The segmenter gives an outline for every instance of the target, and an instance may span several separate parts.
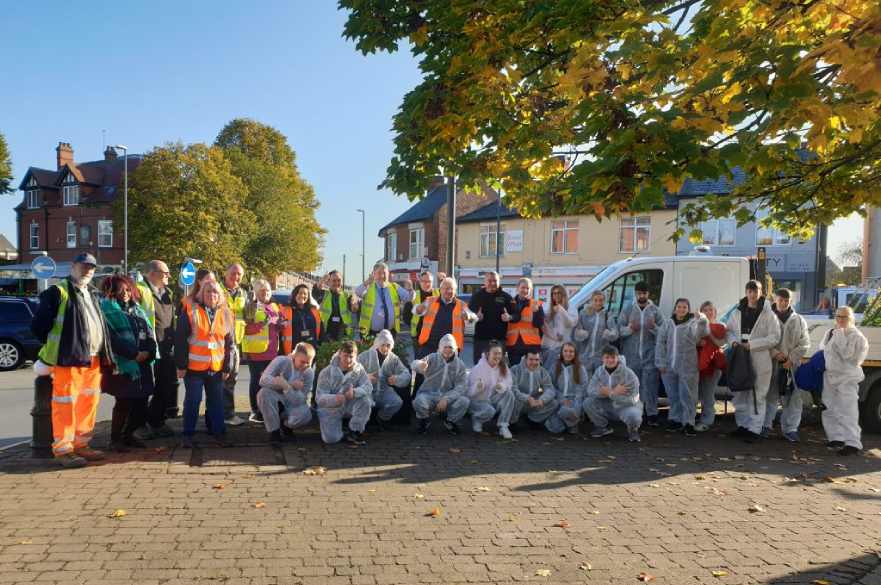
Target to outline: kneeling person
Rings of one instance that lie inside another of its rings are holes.
[[[613,433],[612,429],[608,426],[610,421],[622,421],[627,427],[630,442],[638,442],[640,439],[638,430],[642,422],[642,404],[639,398],[639,380],[635,373],[620,361],[617,349],[612,346],[607,346],[602,353],[603,364],[592,375],[584,404],[584,411],[595,427],[591,433],[592,437],[598,438]]]
[[[465,365],[457,355],[457,343],[452,334],[446,334],[439,341],[438,351],[413,362],[413,368],[424,376],[424,381],[418,392],[413,404],[418,423],[418,431],[421,435],[429,429],[431,413],[436,413],[444,417],[444,425],[450,433],[457,435],[460,431],[458,423],[465,415],[469,406],[469,400],[466,395],[468,378]]]
[[[516,401],[513,390],[512,376],[504,361],[504,351],[500,342],[492,341],[478,364],[471,370],[468,383],[469,389],[468,394],[470,402],[469,410],[471,417],[473,430],[477,433],[482,432],[482,426],[498,413],[498,423],[499,435],[506,439],[513,439],[509,425],[514,412]]]
[[[372,401],[376,408],[376,418],[380,428],[390,421],[401,408],[403,401],[395,388],[408,388],[411,380],[411,375],[398,356],[392,352],[394,345],[394,338],[389,330],[382,330],[377,335],[370,350],[358,355],[358,361],[364,368],[373,387],[372,396]]]
[[[358,445],[366,444],[362,436],[371,411],[371,398],[373,387],[366,371],[357,360],[358,349],[353,341],[345,341],[331,359],[331,363],[319,373],[317,385],[317,408],[322,439],[326,443],[338,443],[344,436],[348,442]],[[342,425],[345,417],[349,417],[348,430],[344,433]]]
[[[309,395],[313,386],[314,370],[310,365],[315,357],[315,349],[309,343],[298,343],[291,354],[278,356],[272,360],[264,370],[259,381],[260,388],[256,397],[266,430],[270,433],[270,441],[276,443],[282,441],[282,429],[289,437],[294,429],[308,425],[312,418],[312,412],[309,406]],[[284,422],[280,418],[280,410],[283,406],[285,417]]]
[[[512,422],[516,422],[519,418],[525,414],[530,422],[537,423],[544,423],[557,409],[556,391],[549,373],[541,364],[541,353],[529,351],[520,363],[511,368],[513,383],[514,394],[516,402]]]

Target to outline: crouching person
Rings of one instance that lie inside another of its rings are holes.
[[[530,422],[538,424],[544,423],[557,409],[556,391],[549,373],[541,364],[541,354],[537,352],[528,352],[518,365],[511,368],[515,401],[515,408],[512,422],[516,422],[524,413]]]
[[[509,426],[514,411],[516,402],[513,390],[513,383],[511,373],[504,361],[504,351],[500,342],[492,341],[488,346],[481,360],[470,372],[468,383],[469,410],[472,422],[472,430],[477,433],[482,432],[483,425],[498,414],[498,423],[499,435],[506,439],[513,439]],[[533,349],[535,353],[540,349]]]
[[[620,361],[617,348],[608,345],[602,352],[603,364],[593,373],[587,392],[587,397],[584,403],[584,412],[590,419],[594,426],[591,436],[598,439],[614,432],[609,426],[609,421],[620,421],[626,425],[630,442],[640,442],[639,427],[641,426],[643,406],[639,397],[639,380],[635,373]]]
[[[465,416],[469,406],[469,400],[466,395],[468,378],[465,365],[457,356],[457,344],[453,335],[447,334],[441,338],[437,352],[413,362],[413,368],[424,376],[424,381],[419,390],[413,404],[418,423],[417,432],[424,434],[429,429],[431,413],[435,413],[443,417],[445,428],[452,434],[460,434],[459,421]]]
[[[390,331],[384,329],[379,332],[375,338],[371,349],[358,355],[358,361],[364,368],[372,385],[372,402],[376,408],[376,420],[379,430],[383,430],[388,422],[396,415],[403,405],[403,401],[396,388],[408,388],[411,381],[411,373],[396,354],[392,352],[394,345],[394,339]]]
[[[309,424],[312,419],[312,412],[309,406],[309,395],[313,386],[314,370],[311,366],[316,351],[311,344],[301,342],[296,345],[292,354],[277,356],[265,368],[259,380],[260,389],[257,394],[256,399],[266,429],[270,436],[270,443],[280,443],[283,439],[282,434],[293,438],[293,430]],[[282,422],[280,412],[283,407],[285,418]]]
[[[563,344],[560,354],[552,370],[552,380],[558,392],[558,402],[556,410],[545,422],[545,428],[552,433],[561,433],[567,430],[571,434],[577,434],[582,412],[584,398],[588,382],[588,375],[586,369],[581,365],[575,345],[567,342]]]
[[[357,445],[367,444],[362,435],[371,412],[373,386],[364,368],[357,360],[358,349],[353,341],[345,341],[334,355],[329,365],[320,372],[317,384],[317,408],[322,440],[329,444],[336,443],[345,437],[348,442]],[[348,429],[343,431],[343,418],[349,418]]]

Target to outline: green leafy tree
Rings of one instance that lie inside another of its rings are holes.
[[[14,191],[12,184],[13,179],[11,158],[7,143],[4,135],[0,132],[0,194],[10,193]]]
[[[187,256],[203,259],[206,267],[218,269],[243,258],[242,251],[255,228],[254,214],[243,204],[247,194],[246,185],[233,173],[232,166],[221,149],[201,144],[184,145],[178,143],[156,148],[149,153],[130,177],[129,200],[129,232],[130,255],[133,263],[159,258],[172,265],[182,261]],[[116,225],[122,225],[122,201],[115,202]]]
[[[474,188],[482,177],[496,179],[512,205],[528,216],[592,212],[596,217],[645,210],[661,203],[664,191],[676,192],[687,177],[702,179],[729,175],[739,165],[749,178],[729,196],[708,198],[685,209],[682,217],[691,225],[708,217],[734,214],[741,223],[752,219],[758,207],[769,211],[768,223],[805,238],[813,226],[881,202],[881,4],[876,0],[633,0],[340,0],[339,7],[350,10],[344,33],[365,54],[408,46],[421,65],[422,82],[406,95],[394,120],[395,152],[382,185],[412,198],[419,197],[440,167]]]
[[[320,249],[325,231],[318,223],[315,213],[319,205],[312,186],[301,178],[295,162],[295,155],[283,134],[270,126],[248,119],[235,119],[226,125],[216,139],[215,145],[223,150],[232,167],[233,173],[242,180],[247,192],[243,205],[255,216],[256,228],[249,236],[243,251],[244,259],[250,268],[265,275],[274,275],[284,271],[313,271],[320,263]]]

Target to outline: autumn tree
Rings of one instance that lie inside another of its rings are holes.
[[[320,248],[325,232],[316,219],[315,213],[319,205],[312,187],[301,177],[297,168],[295,154],[282,133],[270,126],[248,119],[234,119],[223,128],[214,143],[223,150],[232,167],[232,172],[241,179],[247,192],[242,204],[254,215],[256,227],[249,236],[243,250],[243,256],[249,268],[266,275],[274,275],[284,271],[313,271],[320,263]]]
[[[881,4],[876,0],[511,0],[340,0],[339,6],[350,11],[343,36],[354,40],[360,52],[395,51],[405,43],[419,60],[423,81],[406,95],[394,120],[395,152],[382,185],[412,198],[420,196],[440,167],[474,187],[480,178],[494,178],[523,215],[591,213],[597,216],[644,210],[661,203],[664,190],[676,192],[686,177],[718,178],[741,166],[749,179],[728,196],[708,198],[684,211],[683,218],[692,223],[734,213],[741,223],[751,219],[756,208],[768,209],[771,225],[805,237],[812,226],[881,202]]]
[[[130,255],[134,264],[160,258],[172,265],[180,262],[187,256],[202,259],[209,268],[220,269],[233,262],[242,260],[245,247],[255,229],[254,214],[243,204],[248,193],[245,185],[235,174],[222,149],[201,144],[170,144],[150,151],[130,177],[129,198],[129,233]],[[119,197],[115,203],[116,225],[122,225],[122,201]]]
[[[14,191],[12,184],[13,179],[11,158],[7,143],[4,135],[0,132],[0,194],[10,193]]]

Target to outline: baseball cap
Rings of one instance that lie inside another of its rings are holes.
[[[97,262],[94,256],[87,252],[83,252],[78,255],[74,258],[73,263],[87,264],[88,265],[97,266]]]

